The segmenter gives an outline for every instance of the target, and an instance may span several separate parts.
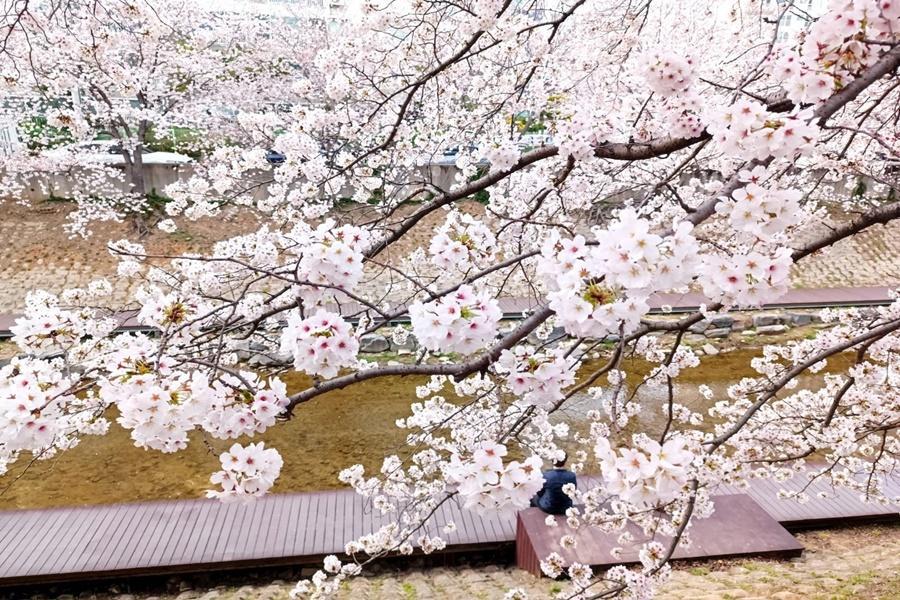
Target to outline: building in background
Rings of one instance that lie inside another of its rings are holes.
[[[0,117],[0,156],[8,155],[13,153],[19,149],[20,145],[17,130],[17,122],[13,119],[7,119]]]
[[[214,12],[257,15],[261,17],[278,18],[291,22],[315,22],[323,24],[330,28],[335,27],[348,19],[349,7],[353,0],[198,0],[199,4],[205,8]]]
[[[776,5],[778,14],[784,13],[780,21],[777,42],[788,42],[793,39],[800,33],[808,29],[827,9],[828,0],[767,0],[771,4]]]

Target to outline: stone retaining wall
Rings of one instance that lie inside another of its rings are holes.
[[[707,354],[717,354],[718,350],[710,341],[730,339],[737,342],[750,342],[759,336],[766,337],[784,334],[794,328],[808,326],[821,326],[822,321],[815,310],[787,310],[783,311],[743,311],[719,314],[703,320],[691,326],[685,340],[689,345],[702,345],[702,351]],[[360,353],[363,357],[370,355],[393,354],[399,356],[413,355],[420,347],[411,331],[403,344],[399,344],[392,339],[393,327],[384,327],[364,336],[360,338]],[[238,358],[252,367],[269,367],[289,365],[293,360],[289,353],[267,351],[266,346],[248,342],[238,352]],[[533,332],[527,340],[531,345],[550,347],[567,337],[562,328],[557,327],[552,330],[546,338],[540,338]],[[501,324],[501,334],[517,326],[518,320],[509,320]],[[609,335],[603,341],[611,343],[619,341],[619,335]]]

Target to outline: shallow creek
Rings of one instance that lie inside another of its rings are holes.
[[[0,508],[26,508],[199,497],[209,487],[208,476],[219,468],[218,454],[234,442],[205,438],[195,431],[188,449],[171,455],[134,447],[128,432],[113,421],[108,436],[86,436],[78,446],[51,459],[27,465],[23,458],[0,479]],[[323,395],[298,407],[292,420],[280,423],[255,439],[278,448],[286,462],[273,492],[301,491],[341,487],[336,476],[341,469],[361,462],[368,471],[379,468],[383,456],[399,450],[405,433],[394,425],[396,420],[409,414],[410,403],[416,401],[414,388],[427,380],[422,377],[388,378],[377,379]],[[704,383],[712,388],[718,398],[724,398],[727,386],[752,373],[748,363],[761,349],[742,349],[703,358],[700,367],[683,372],[675,388],[676,400],[704,414],[710,403],[697,394],[697,385]],[[665,390],[643,386],[636,397],[644,406],[638,425],[654,433],[662,427]],[[559,417],[577,427],[588,410],[596,408],[597,401],[585,394],[574,398]],[[639,381],[649,366],[641,360],[626,360],[627,381]],[[294,372],[284,377],[291,391],[304,388],[310,380]],[[803,386],[816,386],[822,373],[802,380]],[[584,365],[581,375],[600,365],[597,361]],[[829,371],[840,365],[829,364]]]

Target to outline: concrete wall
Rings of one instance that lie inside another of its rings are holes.
[[[59,198],[69,198],[79,194],[90,194],[90,189],[112,189],[124,192],[129,188],[122,169],[114,167],[122,173],[121,180],[104,174],[98,181],[98,174],[91,175],[89,169],[76,168],[69,172],[20,179],[18,198],[39,203],[53,196]],[[191,165],[172,166],[168,165],[145,165],[145,191],[163,194],[165,187],[179,180],[190,178],[195,171]],[[454,165],[434,164],[418,168],[421,180],[429,181],[439,188],[446,190],[451,188],[459,171]],[[858,178],[845,176],[841,181],[824,183],[817,188],[822,196],[828,187],[833,195],[849,198],[858,184]],[[631,190],[609,198],[609,202],[595,205],[594,216],[599,218],[602,213],[611,206],[619,206],[619,201],[643,197],[643,192]],[[349,197],[353,195],[353,189],[346,188],[341,191],[341,196]],[[265,179],[264,173],[250,174],[249,179]],[[256,190],[255,195],[261,198],[265,196],[265,188]],[[715,178],[708,174],[698,174],[702,181]],[[865,185],[869,191],[875,182],[867,179]],[[696,174],[684,174],[681,179],[685,182]],[[411,193],[416,186],[411,186],[405,193]]]
[[[124,192],[129,191],[129,185],[125,177],[124,170],[112,167],[121,172],[121,178],[95,172],[92,173],[90,169],[74,168],[70,171],[31,177],[20,177],[17,182],[16,198],[34,202],[44,201],[52,197],[59,198],[69,198],[79,195],[89,195],[92,190],[114,190]],[[167,165],[144,165],[145,191],[148,193],[154,190],[163,196],[165,187],[177,181],[188,179],[194,174],[194,168],[190,165],[173,166]],[[458,170],[455,166],[441,165],[431,165],[420,168],[422,178],[428,180],[441,189],[449,189],[454,183]],[[341,196],[351,197],[354,191],[348,188],[341,191]],[[256,195],[262,197],[265,193],[264,189],[256,190]]]
[[[35,202],[44,201],[52,197],[61,198],[69,198],[79,195],[90,195],[93,189],[100,195],[101,190],[113,190],[127,192],[130,188],[123,169],[119,178],[77,167],[68,171],[29,177],[25,176],[17,178],[15,187],[17,199]],[[148,165],[144,167],[145,189],[148,193],[155,189],[157,193],[162,194],[165,187],[180,179],[190,177],[194,169],[190,166]]]

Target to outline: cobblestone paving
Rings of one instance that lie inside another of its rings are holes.
[[[793,269],[792,282],[795,287],[823,287],[878,286],[896,284],[900,283],[900,223],[895,221],[885,226],[876,226],[804,260]],[[806,233],[802,240],[808,240],[824,230],[824,224]]]
[[[3,214],[0,226],[0,312],[13,313],[21,311],[28,290],[38,288],[57,293],[67,288],[83,286],[96,279],[108,278],[115,287],[108,304],[115,306],[122,306],[136,287],[136,283],[115,277],[116,262],[106,249],[107,241],[135,237],[129,225],[124,223],[106,223],[96,226],[95,232],[89,239],[69,238],[63,230],[66,219],[67,205],[43,205],[41,210],[6,203],[2,206]],[[147,249],[152,252],[167,253],[197,252],[208,248],[220,231],[224,235],[241,233],[231,223],[205,224],[194,226],[192,232],[170,235],[154,232],[145,240]]]
[[[43,204],[32,208],[6,203],[0,208],[3,212],[0,221],[0,313],[20,313],[28,289],[40,288],[57,293],[68,287],[83,286],[95,279],[106,277],[115,285],[109,304],[113,306],[122,306],[137,286],[135,282],[115,278],[115,262],[106,249],[107,241],[136,237],[127,223],[109,223],[94,225],[94,234],[88,240],[68,238],[63,229],[70,204]],[[793,271],[793,284],[797,287],[826,287],[900,285],[900,222],[884,227],[880,226],[808,258]],[[226,218],[187,223],[183,229],[173,234],[154,231],[142,241],[150,252],[164,254],[207,251],[216,240],[253,230],[253,220],[248,217]],[[399,251],[427,245],[430,238],[429,230],[439,215],[403,239]],[[804,236],[808,238],[822,230],[823,225]],[[382,282],[373,282],[370,287],[381,289]]]
[[[866,526],[797,534],[806,549],[803,557],[787,561],[755,560],[711,561],[677,565],[672,577],[658,595],[658,600],[896,600],[900,597],[900,526]],[[534,577],[513,567],[481,566],[426,569],[384,573],[357,578],[346,583],[338,597],[344,600],[500,600],[508,589],[518,587],[527,590],[530,600],[552,599],[563,587],[564,583]],[[285,580],[273,580],[244,585],[239,582],[212,588],[192,587],[186,582],[170,582],[177,592],[165,593],[138,592],[127,594],[94,591],[68,595],[48,594],[33,596],[34,600],[49,598],[107,600],[287,600],[292,584]]]

